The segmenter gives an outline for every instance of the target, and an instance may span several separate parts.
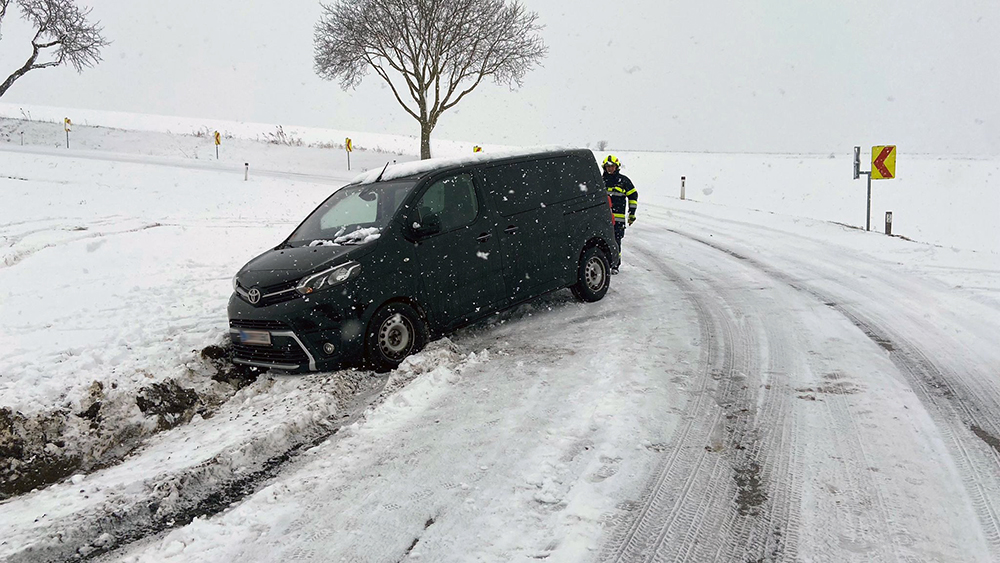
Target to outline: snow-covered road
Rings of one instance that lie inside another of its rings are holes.
[[[658,209],[628,234],[624,268],[607,300],[584,306],[559,293],[490,325],[478,326],[455,336],[459,354],[440,348],[426,354],[432,370],[418,375],[345,433],[310,452],[309,458],[250,498],[215,518],[201,519],[116,557],[124,561],[397,561],[409,558],[433,561],[995,561],[999,559],[1000,453],[997,448],[999,309],[934,280],[918,279],[894,265],[823,239],[677,210]]]
[[[625,238],[624,264],[604,301],[581,305],[564,290],[435,342],[386,378],[357,370],[295,377],[268,375],[239,390],[212,380],[196,351],[224,337],[228,276],[256,251],[276,241],[331,188],[315,176],[295,175],[285,147],[249,148],[273,175],[246,181],[230,167],[158,157],[33,149],[5,151],[0,187],[11,206],[1,208],[0,336],[13,344],[0,352],[0,407],[29,414],[65,413],[67,445],[42,444],[75,455],[124,443],[140,448],[106,468],[0,502],[0,559],[15,561],[301,561],[743,561],[987,562],[1000,560],[1000,257],[891,238],[821,221],[674,199],[652,189],[643,190],[639,220]],[[167,430],[135,406],[135,394],[174,380],[220,402]],[[329,155],[317,149],[310,168],[318,171]],[[359,153],[359,161],[374,165],[386,155]],[[102,429],[96,438],[85,433],[91,421]],[[92,421],[79,413],[99,403]]]
[[[710,345],[703,346],[703,371],[716,376],[705,388],[710,398],[673,443],[635,517],[614,536],[600,560],[697,561],[863,560],[868,561],[995,561],[1000,556],[997,515],[1000,502],[998,411],[998,309],[957,294],[939,282],[915,279],[891,265],[828,243],[757,225],[715,220],[700,214],[674,214],[677,229],[655,231],[639,243],[641,260],[654,265],[665,254],[672,257],[659,267],[688,288]]]

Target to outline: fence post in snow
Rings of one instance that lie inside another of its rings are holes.
[[[892,211],[886,211],[885,216],[885,235],[892,235]]]
[[[681,200],[685,200],[685,188],[686,178],[685,176],[681,176],[681,185],[680,198]]]
[[[245,163],[245,181],[248,181],[248,176],[249,164],[247,163]]]

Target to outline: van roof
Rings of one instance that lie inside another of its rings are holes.
[[[576,147],[549,146],[502,151],[491,153],[476,153],[467,156],[448,158],[435,158],[390,165],[384,170],[380,168],[369,170],[359,175],[352,180],[349,185],[368,184],[373,183],[381,176],[381,181],[412,177],[418,178],[440,170],[496,161],[512,160],[532,156],[543,156],[581,152],[585,151],[594,154],[588,149],[583,149]]]

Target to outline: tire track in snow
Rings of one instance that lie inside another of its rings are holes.
[[[688,296],[699,320],[701,353],[693,397],[685,407],[684,422],[673,437],[670,445],[637,509],[627,514],[624,521],[619,524],[600,561],[634,561],[647,558],[665,540],[659,530],[672,531],[673,526],[690,525],[697,517],[685,502],[694,487],[694,481],[708,453],[704,449],[723,412],[715,406],[711,395],[716,379],[713,365],[731,363],[733,355],[731,340],[718,338],[714,318],[704,302],[696,298],[696,289],[677,273],[667,270],[663,273]],[[672,493],[679,490],[675,499]]]
[[[668,229],[672,233],[738,258],[776,280],[813,297],[844,316],[871,340],[887,352],[891,360],[912,387],[932,418],[951,452],[966,491],[977,515],[993,559],[1000,561],[1000,498],[996,494],[1000,480],[996,479],[1000,471],[1000,452],[995,449],[985,455],[977,441],[993,446],[982,434],[996,438],[996,408],[991,410],[987,400],[967,387],[961,378],[949,373],[924,353],[919,346],[850,305],[840,303],[836,298],[752,258],[748,258],[725,246],[690,234]],[[879,501],[883,511],[890,501],[880,494]],[[864,445],[859,442],[853,447],[864,456]],[[893,534],[893,542],[896,538],[904,534]],[[982,463],[993,464],[989,469]]]
[[[744,353],[743,366],[757,366],[744,375],[760,375],[759,385],[740,390],[720,383],[715,391],[724,410],[727,448],[721,455],[729,464],[707,465],[701,456],[693,470],[711,474],[707,494],[683,486],[695,480],[681,481],[674,457],[681,455],[681,440],[690,440],[697,432],[679,432],[640,507],[619,528],[600,560],[641,561],[797,561],[803,485],[804,434],[799,435],[791,412],[796,393],[786,374],[801,368],[784,348],[797,340],[796,330],[744,287],[734,287],[709,266],[667,266],[659,256],[664,243],[658,240],[641,254],[694,299],[703,327],[727,342],[735,359]],[[835,466],[834,474],[845,486],[846,506],[852,507],[846,527],[852,536],[834,536],[821,552],[831,557],[857,551],[872,561],[917,561],[906,554],[907,531],[897,520],[898,504],[869,469],[871,459],[853,403],[847,395],[832,392],[822,403],[829,428],[846,429],[846,432],[830,432],[830,444],[845,462]],[[679,490],[679,504],[691,505],[671,512],[659,507],[657,495],[671,495],[663,489]],[[779,291],[788,286],[751,264],[745,264],[749,277],[768,280]],[[724,503],[712,487],[736,481]],[[689,419],[698,412],[709,415],[702,404],[691,403],[685,413]],[[722,362],[723,369],[702,366],[702,373],[718,375],[733,366]],[[747,508],[744,502],[757,493],[759,506]],[[743,264],[748,258],[730,251],[727,255]],[[759,326],[742,326],[745,321],[761,320]],[[744,409],[756,401],[757,409],[747,414]],[[718,357],[718,353],[703,351],[703,358]],[[652,540],[648,530],[662,526]],[[757,358],[750,343],[760,345]],[[702,390],[713,390],[703,379]],[[814,305],[813,295],[802,302]]]
[[[602,555],[601,561],[698,561],[773,560],[778,557],[796,558],[798,486],[787,484],[794,479],[793,456],[786,452],[794,442],[795,425],[785,422],[791,395],[787,383],[774,376],[788,369],[780,342],[789,336],[776,334],[765,324],[757,324],[742,311],[741,303],[723,298],[726,292],[697,271],[692,278],[669,267],[652,247],[640,249],[644,257],[687,295],[700,321],[702,348],[697,391],[685,411],[686,422],[677,432],[638,509],[626,516]],[[771,383],[762,384],[765,370]],[[765,363],[761,350],[771,352]]]
[[[46,249],[90,239],[104,239],[111,236],[134,233],[161,227],[174,226],[156,222],[118,231],[107,231],[90,233],[76,236],[69,236],[59,241],[32,246],[19,250],[13,248],[24,238],[32,234],[51,231],[86,232],[87,228],[76,228],[58,227],[54,229],[40,229],[26,233],[20,237],[11,237],[15,240],[7,246],[13,250],[4,254],[0,263],[0,268],[12,267],[31,256]]]
[[[797,560],[801,483],[800,456],[791,451],[802,446],[796,441],[797,429],[795,420],[791,415],[793,395],[787,374],[796,367],[785,343],[795,341],[795,334],[766,307],[759,306],[766,299],[755,290],[768,289],[720,282],[713,270],[688,264],[701,287],[697,294],[705,296],[705,309],[715,309],[715,316],[731,327],[725,331],[741,344],[739,352],[748,359],[746,372],[733,374],[734,385],[722,390],[719,402],[726,412],[724,419],[726,443],[721,455],[726,458],[728,473],[723,479],[736,483],[735,495],[716,507],[718,525],[708,522],[690,544],[692,548],[676,553],[677,547],[673,542],[662,542],[654,561],[764,561]],[[662,257],[651,251],[648,256],[665,267]]]
[[[740,510],[740,496],[737,497],[737,510],[727,513],[731,524],[725,527],[730,530],[727,543],[714,552],[706,555],[705,560],[730,561],[739,556],[740,560],[757,561],[797,560],[797,556],[801,478],[800,461],[803,456],[792,452],[799,445],[795,438],[798,433],[794,418],[788,416],[792,407],[792,389],[788,382],[787,372],[791,367],[784,361],[787,357],[783,344],[783,335],[776,334],[771,326],[765,325],[762,329],[767,332],[767,368],[761,372],[761,380],[747,382],[756,384],[760,393],[756,405],[750,405],[751,413],[756,408],[756,416],[742,418],[741,422],[749,426],[743,433],[753,438],[749,444],[734,443],[736,478],[762,489],[766,487],[766,498],[757,511]],[[745,497],[754,493],[754,486],[739,495]],[[738,434],[732,436],[735,442]]]

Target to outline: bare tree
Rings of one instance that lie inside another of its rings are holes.
[[[35,33],[31,42],[32,52],[24,64],[8,76],[0,86],[0,97],[8,90],[16,80],[32,70],[58,66],[68,63],[80,72],[86,67],[92,67],[101,61],[100,50],[109,44],[101,34],[103,28],[87,20],[91,10],[78,8],[72,0],[0,0],[0,26],[10,6],[19,9],[21,16],[33,26]]]
[[[513,88],[521,85],[524,75],[542,60],[547,50],[540,36],[536,13],[526,11],[519,1],[493,0],[343,0],[323,5],[323,16],[315,28],[315,71],[326,80],[339,80],[342,89],[356,88],[371,68],[389,85],[399,104],[421,124],[421,159],[430,158],[430,136],[442,113],[455,106],[487,77]]]

